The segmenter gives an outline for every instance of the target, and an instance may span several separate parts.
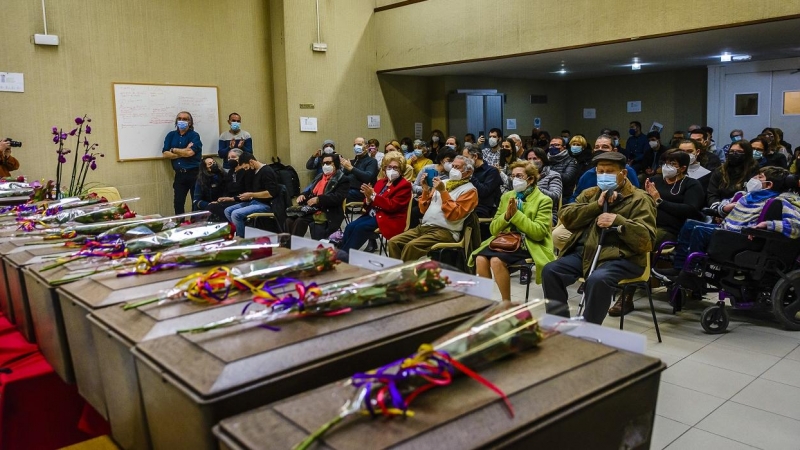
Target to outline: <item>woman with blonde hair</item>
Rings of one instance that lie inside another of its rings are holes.
[[[406,163],[405,159],[400,151],[400,145],[398,141],[394,140],[386,144],[384,151],[385,156],[381,163],[379,172],[377,178],[380,179],[385,178],[385,167],[387,162],[386,158],[391,154],[396,157],[397,156],[403,157],[402,171],[401,174],[403,178],[413,183],[415,177],[413,167],[409,164]]]
[[[578,180],[591,166],[592,152],[593,149],[583,135],[578,134],[569,139],[568,146],[570,150],[570,155],[577,161],[579,170]]]
[[[514,162],[509,166],[513,189],[503,195],[494,218],[490,225],[491,237],[486,240],[470,255],[468,266],[476,266],[478,276],[486,278],[493,277],[501,293],[502,301],[510,301],[510,273],[508,266],[522,264],[529,258],[534,261],[536,268],[535,282],[540,284],[542,270],[547,263],[555,260],[551,235],[552,200],[537,188],[539,173],[535,166],[528,162]],[[519,245],[513,245],[518,241]]]

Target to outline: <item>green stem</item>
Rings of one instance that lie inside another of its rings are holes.
[[[68,196],[74,195],[73,190],[75,179],[77,167],[78,152],[80,145],[80,139],[82,132],[83,127],[83,123],[85,123],[86,116],[84,114],[83,120],[85,121],[79,125],[79,130],[77,136],[77,140],[75,152],[71,179],[70,183],[70,187],[69,191]]]
[[[139,307],[158,302],[165,299],[160,297],[152,298],[136,302],[131,303],[127,303],[123,305],[123,310],[127,310],[139,308]]]
[[[78,256],[70,258],[58,261],[55,263],[47,266],[41,269],[40,272],[44,272],[64,265],[72,262],[75,261],[86,258],[86,256]]]
[[[330,429],[337,424],[343,420],[345,416],[340,414],[330,421],[323,425],[301,442],[294,446],[292,450],[306,450],[316,441],[320,438]]]

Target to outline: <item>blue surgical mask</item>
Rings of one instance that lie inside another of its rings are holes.
[[[579,146],[571,146],[570,148],[571,152],[573,155],[577,155],[581,153],[583,151],[583,147]]]
[[[408,145],[404,144],[402,146],[401,144],[401,149],[404,153],[408,151]]]
[[[612,190],[616,189],[618,185],[617,180],[616,174],[597,174],[597,186],[603,191]]]
[[[629,135],[634,136],[636,134],[636,130],[634,129],[629,129]]]
[[[754,150],[753,152],[753,156],[755,160],[760,160],[763,156],[762,152],[758,150]]]
[[[361,155],[363,152],[363,146],[359,145],[354,145],[354,151],[355,155]]]
[[[448,148],[455,151],[456,147],[454,144],[448,144],[444,146]]]
[[[177,124],[178,129],[183,130],[187,129],[189,124],[188,121],[180,120],[179,121],[178,119]]]
[[[238,122],[231,122],[230,126],[231,130],[236,131],[240,130],[240,123]]]
[[[423,155],[423,151],[420,149],[415,149],[414,152],[413,152],[416,157],[421,157]]]
[[[563,150],[555,146],[551,146],[548,150],[548,154],[552,156],[558,155],[558,154]]]
[[[739,135],[731,137],[732,144],[738,142],[742,140],[742,136],[737,136]]]
[[[619,146],[619,139],[616,139],[616,137],[613,141],[613,145],[616,147]]]

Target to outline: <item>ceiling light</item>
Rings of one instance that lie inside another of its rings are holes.
[[[724,52],[720,57],[720,61],[723,62],[730,62],[732,59],[732,55],[728,52]]]
[[[563,75],[567,73],[566,69],[563,68],[559,70],[558,73]]]
[[[734,61],[748,61],[751,59],[751,55],[735,55],[737,56],[733,56],[732,59]]]
[[[640,70],[641,68],[641,64],[637,62],[635,62],[631,64],[631,69],[634,70]]]

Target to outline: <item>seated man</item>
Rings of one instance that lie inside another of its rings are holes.
[[[360,185],[365,184],[373,185],[376,181],[379,168],[377,161],[369,155],[364,138],[359,137],[355,139],[353,148],[355,159],[349,160],[340,155],[340,165],[350,188],[347,195],[347,202],[363,202],[363,195],[360,190]]]
[[[684,267],[685,261],[691,253],[705,251],[708,247],[714,230],[721,229],[738,232],[745,228],[756,228],[779,232],[790,238],[800,238],[800,196],[786,191],[797,186],[793,177],[788,177],[788,170],[777,167],[763,167],[747,184],[747,194],[740,197],[738,201],[729,203],[721,208],[722,213],[726,215],[721,225],[711,224],[688,219],[680,231],[677,245],[674,251],[673,269],[659,269],[654,274],[663,281],[672,282]],[[782,203],[782,214],[779,220],[761,220],[761,212],[771,198]]]
[[[597,185],[596,169],[592,167],[582,174],[572,195],[564,203],[573,203],[580,194],[586,189],[591,188]],[[596,139],[593,152],[608,152],[617,151],[613,144],[613,137],[606,135],[601,135]],[[626,165],[627,177],[633,186],[637,188],[640,187],[639,180],[633,167]]]
[[[416,260],[427,255],[430,247],[437,243],[458,241],[465,220],[478,204],[478,192],[469,180],[474,171],[473,161],[463,156],[455,156],[447,183],[437,177],[433,177],[433,188],[428,187],[427,183],[423,183],[419,206],[423,216],[420,225],[390,239],[388,243],[388,253],[390,257],[408,261]]]
[[[254,172],[246,191],[239,194],[237,198],[240,203],[227,207],[224,211],[225,216],[229,222],[233,223],[236,229],[236,235],[243,238],[245,234],[246,219],[249,214],[270,212],[270,202],[279,192],[276,175],[272,168],[260,162],[250,153],[242,153],[238,161],[238,165],[248,167]]]
[[[597,187],[585,190],[577,198],[575,203],[564,206],[560,214],[560,220],[572,234],[563,249],[560,258],[546,265],[542,273],[544,296],[549,300],[546,307],[548,313],[569,317],[567,287],[581,277],[585,277],[585,306],[584,317],[589,323],[602,324],[610,305],[613,291],[612,285],[623,279],[635,278],[642,274],[656,234],[656,210],[654,201],[643,191],[634,187],[628,178],[625,155],[617,152],[603,152],[593,158],[597,175]],[[621,226],[621,230],[607,230],[602,244],[600,238],[602,229]],[[589,274],[592,262],[599,249],[598,266]]]

